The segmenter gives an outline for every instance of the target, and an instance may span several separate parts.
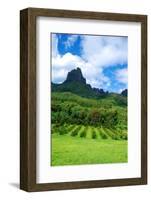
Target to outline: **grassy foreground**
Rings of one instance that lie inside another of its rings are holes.
[[[62,134],[62,135],[55,133],[51,135],[52,139],[52,146],[51,165],[54,166],[72,165],[89,164],[118,163],[122,163],[127,162],[128,158],[127,151],[127,140],[114,140],[110,138],[102,139],[97,134],[94,140],[91,136],[88,128],[87,137],[80,137],[80,134],[73,137],[70,137],[72,133],[68,134]]]

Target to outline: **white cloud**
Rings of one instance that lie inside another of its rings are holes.
[[[81,36],[81,48],[82,52],[81,56],[71,54],[69,52],[63,55],[60,55],[57,48],[58,44],[58,40],[56,36],[53,39],[53,43],[52,48],[53,46],[52,63],[52,81],[56,83],[60,83],[65,80],[68,72],[75,68],[80,67],[84,76],[86,79],[88,84],[91,84],[92,87],[103,88],[107,90],[111,83],[110,77],[105,76],[103,72],[104,68],[110,67],[112,65],[125,64],[127,61],[127,41],[121,37],[116,37],[96,36],[90,37],[92,36]],[[71,35],[66,42],[66,46],[72,46],[77,39],[78,35]],[[119,81],[127,81],[121,76],[122,72],[118,71],[116,75]]]
[[[104,67],[102,68],[108,67],[112,65],[116,65],[121,64],[121,65],[127,62],[127,40],[125,37],[121,37],[101,36],[92,36],[94,37],[86,36],[82,36],[81,49],[82,47],[82,57],[88,61],[89,62],[90,62],[97,67]]]
[[[104,76],[104,75],[101,69],[97,68],[90,63],[87,62],[79,56],[73,55],[71,53],[67,53],[63,56],[59,55],[55,57],[52,57],[52,67],[53,65],[52,74],[52,81],[55,83],[62,83],[66,78],[68,72],[75,68],[80,67],[82,71],[83,75],[86,79],[88,84],[91,84],[92,87],[102,87],[106,84],[110,85],[110,81],[108,77]]]
[[[128,72],[127,68],[122,68],[124,69],[120,69],[116,71],[116,78],[118,82],[122,83],[127,85],[128,79]]]
[[[73,55],[70,53],[66,53],[66,54],[62,56],[60,55],[58,55],[54,57],[52,57],[52,67],[53,65],[52,72],[52,81],[55,82],[61,83],[62,82],[65,80],[68,72],[77,67],[83,68],[82,67],[84,64],[84,62],[79,56]]]
[[[78,38],[80,36],[76,35],[71,35],[71,37],[70,35],[64,43],[66,48],[69,48],[74,45],[74,44]]]

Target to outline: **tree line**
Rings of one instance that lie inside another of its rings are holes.
[[[69,102],[64,102],[52,101],[51,108],[51,119],[52,123],[58,124],[56,123],[62,124],[67,123],[74,124],[78,124],[99,126],[103,126],[111,128],[115,127],[119,122],[119,117],[118,112],[117,110],[113,108],[109,109],[100,108],[90,107],[92,108],[83,107],[75,103]]]

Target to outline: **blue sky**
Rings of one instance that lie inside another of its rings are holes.
[[[66,78],[68,72],[75,68],[80,67],[82,71],[83,75],[86,79],[88,84],[91,84],[91,87],[102,88],[111,92],[116,92],[120,93],[123,89],[127,88],[127,75],[128,53],[128,37],[108,36],[85,35],[75,34],[68,34],[54,33],[51,34],[52,50],[52,81],[55,83],[62,83]]]

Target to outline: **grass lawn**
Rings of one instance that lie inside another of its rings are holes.
[[[73,137],[68,134],[61,135],[57,134],[52,134],[52,145],[51,165],[54,166],[73,165],[88,164],[119,163],[123,163],[128,161],[127,149],[128,145],[126,144],[128,144],[127,140],[115,140],[108,138],[110,139],[102,139],[98,136],[97,139],[93,139],[89,137],[81,138],[80,138],[78,134],[76,137]]]

